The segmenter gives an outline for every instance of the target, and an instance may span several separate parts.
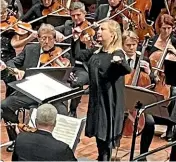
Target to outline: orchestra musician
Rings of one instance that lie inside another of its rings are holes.
[[[28,34],[27,36],[20,35],[15,32],[16,31],[10,30],[6,30],[10,25],[12,25],[10,21],[11,19],[11,18],[16,20],[16,18],[8,15],[8,9],[7,11],[8,4],[4,1],[6,0],[1,0],[0,7],[1,18],[0,16],[1,24],[1,31],[4,33],[1,33],[1,58],[5,63],[9,60],[16,56],[15,49],[13,48],[16,48],[24,46],[29,42],[36,38],[37,36],[37,34],[35,33]],[[6,84],[14,80],[13,77],[7,75],[7,70],[6,72],[5,70],[1,72],[1,79],[5,81]],[[11,95],[9,94],[13,91],[12,90],[11,88],[7,86],[7,89],[6,96]],[[3,29],[3,24],[6,24],[5,29]],[[7,31],[3,32],[5,30]]]
[[[75,28],[81,28],[81,25],[85,23],[86,21],[85,15],[86,15],[85,5],[83,3],[79,2],[72,2],[70,6],[70,15],[72,19],[73,20],[67,20],[64,25],[62,25],[54,28],[59,32],[61,33],[65,36],[69,36],[71,33],[72,35],[72,30]],[[71,57],[70,55],[71,62],[74,67],[74,68],[70,76],[71,87],[81,87],[84,85],[88,84],[89,80],[87,68],[87,63],[85,62],[80,58],[78,60],[78,57],[79,53],[75,53],[74,50],[72,50],[71,54],[70,52]],[[76,109],[78,105],[80,102],[81,97],[77,97],[79,98],[76,98],[71,101],[70,110],[70,116],[76,117]],[[80,48],[82,49],[86,49],[86,45],[84,42],[80,42]],[[65,40],[66,43],[72,43],[72,38],[68,38],[70,39]],[[76,48],[73,46],[72,46],[72,49]]]
[[[52,136],[52,132],[55,126],[57,117],[57,110],[53,105],[49,104],[43,104],[37,108],[37,112],[35,121],[37,130],[34,132],[23,132],[19,134],[18,135],[15,144],[14,151],[12,157],[12,161],[77,161],[75,157],[74,156],[73,152],[67,144],[59,140],[57,140]]]
[[[98,49],[88,49],[80,50],[80,40],[78,39],[75,43],[75,54],[79,54],[79,57],[83,57],[85,61],[89,60],[88,62],[89,76],[90,79],[89,84],[89,102],[85,132],[85,135],[89,137],[95,136],[97,144],[99,156],[98,157],[98,161],[109,161],[111,158],[112,148],[116,146],[119,142],[123,124],[124,108],[124,75],[130,73],[131,69],[125,59],[125,56],[122,50],[122,37],[120,27],[116,21],[112,20],[108,20],[100,24],[97,34],[97,40],[103,45]],[[74,31],[74,37],[76,38],[80,35],[80,31]]]
[[[158,22],[159,30],[160,28],[160,33],[156,35],[150,39],[150,44],[147,49],[148,54],[149,58],[152,54],[155,55],[155,53],[159,52],[162,53],[162,52],[165,48],[168,38],[170,37],[171,41],[167,50],[172,53],[175,54],[176,54],[176,38],[173,33],[174,21],[173,17],[167,14],[163,14],[160,18]],[[165,139],[170,141],[172,136],[172,124],[169,124],[167,127],[166,135]],[[171,101],[171,102],[168,107],[168,111],[170,115],[171,115],[175,101]],[[176,94],[176,87],[171,86],[170,90],[171,96],[175,96]]]
[[[12,67],[15,73],[16,73],[15,76],[17,80],[20,80],[24,78],[26,68],[36,67],[40,67],[41,63],[40,57],[41,58],[45,55],[41,55],[46,53],[50,54],[54,53],[56,48],[54,43],[55,43],[56,34],[55,30],[53,26],[49,24],[42,24],[38,31],[38,36],[39,44],[34,44],[26,45],[23,51],[17,56],[7,62],[7,66]],[[20,108],[22,107],[27,108],[31,105],[37,105],[38,103],[32,99],[25,95],[17,91],[14,92],[14,93],[1,102],[1,109],[3,110],[2,117],[3,118],[5,122],[18,123],[18,118],[15,112]],[[67,108],[65,103],[56,102],[54,103],[53,103],[57,109],[59,114],[68,115]],[[8,127],[7,125],[8,136],[9,134],[9,139],[13,141],[14,140],[14,136],[12,136],[10,130],[9,132]],[[12,151],[13,147],[12,146],[7,148],[7,151]]]
[[[139,36],[138,38],[137,34],[132,31],[124,31],[122,35],[122,41],[123,49],[125,53],[125,57],[129,64],[132,69],[135,69],[137,65],[140,56],[140,52],[138,51],[137,50],[138,45],[139,41]],[[140,65],[141,68],[143,68],[144,72],[148,74],[153,81],[153,74],[151,72],[151,67],[149,59],[145,57],[144,60],[141,60]]]
[[[103,19],[107,17],[113,16],[116,12],[118,12],[124,8],[124,4],[123,0],[108,0],[108,3],[110,4],[101,4],[98,8],[95,13],[95,21],[98,21]],[[117,16],[114,18],[113,19],[119,23],[121,27],[121,29],[122,31],[127,29],[128,28],[128,24],[129,14],[127,10],[123,12],[122,13],[122,14]],[[122,15],[123,13],[123,17]]]
[[[43,10],[48,8],[54,4],[55,3],[57,3],[57,0],[41,0],[41,1],[40,3],[36,3],[28,10],[26,14],[21,17],[23,21],[28,22],[38,18],[44,15],[42,13]],[[39,23],[42,23],[43,21],[44,20],[39,20]],[[59,5],[58,8],[59,10]]]

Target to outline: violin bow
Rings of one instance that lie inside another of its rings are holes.
[[[42,16],[38,18],[28,22],[30,24],[31,24],[42,19],[47,17],[49,15],[54,14],[65,9],[63,6],[62,8],[61,8],[50,13],[46,15]]]
[[[60,53],[62,54],[60,54],[54,58],[43,65],[42,64],[41,68],[47,66],[48,65],[55,60],[67,52],[72,48],[70,47],[69,47],[62,52]]]
[[[171,15],[168,4],[167,0],[164,0],[164,3],[167,11],[169,15]]]
[[[112,19],[123,12],[128,9],[130,9],[130,7],[134,5],[136,2],[133,2],[133,3],[129,5],[125,5],[125,9],[124,7],[121,11],[119,11],[112,16],[108,18],[108,17],[105,18],[101,20],[97,21],[97,24],[99,24],[107,20]],[[93,24],[83,29],[82,32],[90,28],[96,26]],[[72,34],[68,36],[66,36],[63,40],[63,41],[72,37],[74,35]]]

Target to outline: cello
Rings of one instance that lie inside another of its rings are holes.
[[[167,41],[166,47],[165,47],[164,51],[156,51],[150,55],[149,59],[151,60],[152,67],[154,67],[155,71],[154,69],[154,74],[157,78],[158,76],[158,80],[155,86],[154,91],[155,91],[163,95],[165,99],[168,99],[170,96],[170,85],[166,85],[165,80],[165,76],[163,72],[161,72],[163,68],[163,64],[166,56],[168,53],[167,49],[169,45],[170,43],[171,45],[171,38],[172,34],[170,34],[170,36]]]
[[[151,37],[147,36],[146,35],[143,45],[142,51],[139,59],[138,62],[136,69],[132,71],[132,73],[125,75],[125,84],[127,85],[138,86],[145,87],[149,85],[151,85],[151,81],[149,75],[144,72],[141,71],[140,65],[140,61],[145,59],[144,58],[145,51],[148,45],[149,39]],[[123,131],[123,136],[127,137],[131,137],[133,133],[133,127],[136,115],[136,110],[135,110],[131,112],[128,112],[128,117],[125,121],[125,125]],[[143,113],[140,117],[138,125],[138,134],[143,130],[145,123],[145,118]]]
[[[154,30],[152,26],[148,24],[147,25],[146,19],[146,15],[149,14],[150,10],[151,10],[152,2],[151,0],[147,0],[143,1],[139,0],[135,0],[136,3],[135,3],[133,7],[137,10],[141,12],[139,13],[132,11],[131,14],[131,18],[134,23],[135,23],[136,27],[135,31],[139,37],[139,40],[143,41],[145,37],[145,36],[148,32],[150,36],[154,36]],[[126,0],[128,5],[129,4],[134,3],[134,0]]]

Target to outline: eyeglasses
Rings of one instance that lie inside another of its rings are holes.
[[[39,37],[40,40],[44,42],[48,39],[48,41],[51,41],[55,39],[54,37],[50,37],[42,36],[44,37]]]

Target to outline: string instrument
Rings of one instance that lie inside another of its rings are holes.
[[[61,1],[55,1],[51,4],[52,5],[48,7],[44,9],[43,8],[42,15],[47,15],[53,12],[54,11],[58,10],[59,9],[63,8]],[[57,14],[64,15],[68,15],[68,11],[65,9],[62,10],[57,12]]]
[[[162,8],[160,13],[157,18],[155,22],[155,29],[157,34],[159,34],[160,33],[159,22],[163,14],[167,14],[171,15],[174,19],[175,21],[176,19],[176,0],[168,0],[168,2],[165,0],[164,0],[166,8]]]
[[[149,58],[151,62],[152,67],[155,67],[153,68],[157,70],[154,70],[154,75],[158,77],[159,80],[157,82],[155,86],[154,91],[155,91],[163,95],[165,99],[168,99],[170,96],[170,85],[166,85],[165,80],[165,76],[163,72],[161,71],[164,69],[163,64],[166,56],[168,52],[167,49],[169,45],[170,43],[171,45],[171,35],[173,34],[171,34],[167,41],[166,46],[164,50],[164,51],[159,50],[152,53]]]
[[[152,26],[148,24],[147,25],[146,19],[146,15],[149,14],[150,10],[151,10],[152,2],[151,0],[147,0],[143,1],[139,0],[127,0],[127,4],[130,4],[134,2],[134,1],[136,2],[133,7],[137,10],[141,12],[139,13],[133,11],[132,9],[131,14],[130,16],[133,22],[135,23],[136,27],[135,31],[137,34],[139,38],[139,40],[143,41],[145,39],[145,35],[149,33],[150,36],[154,36],[154,30]]]
[[[32,29],[32,26],[30,24],[19,21],[13,16],[9,16],[5,21],[1,21],[0,28],[1,32],[2,30],[1,34],[4,32],[9,31],[9,30],[14,32],[18,34],[19,35],[24,35],[28,33],[28,32],[27,30],[23,30],[23,29],[18,27],[18,25],[24,26],[25,28]]]
[[[133,70],[131,74],[125,75],[125,84],[127,85],[138,86],[145,87],[151,84],[151,81],[149,75],[144,72],[141,71],[140,65],[140,61],[143,60],[144,60],[144,54],[148,44],[149,40],[149,36],[146,36],[146,38],[143,44],[143,46],[141,54],[139,59],[138,62],[137,66],[135,70]],[[128,112],[128,117],[125,121],[125,125],[123,131],[123,135],[126,137],[131,137],[133,134],[133,128],[135,120],[135,118],[137,114],[136,110],[135,110],[131,112]],[[140,117],[138,125],[138,130],[139,134],[143,129],[145,124],[145,118],[143,113]]]
[[[124,11],[120,14],[114,17],[113,20],[117,21],[118,23],[122,24],[122,18],[125,17],[130,18],[130,12],[127,10]],[[112,9],[110,14],[110,18],[112,16],[119,11],[120,11],[125,8],[125,4],[124,4],[123,0],[119,1],[121,2],[115,7],[117,8]]]
[[[34,132],[38,129],[36,128],[30,127],[30,126],[25,124],[19,123],[17,126],[20,132]]]
[[[62,49],[60,47],[56,47],[54,50],[54,51],[46,53],[42,53],[40,57],[40,62],[41,64],[45,64],[49,62],[55,58],[58,57],[58,58],[50,63],[49,65],[53,67],[68,67],[70,64],[70,60],[69,60],[66,58],[61,57],[63,56],[57,57],[62,53]]]
[[[80,36],[80,41],[84,43],[85,44],[87,45],[85,46],[90,48],[93,44],[93,38],[95,34],[95,30],[91,28],[87,28],[90,26],[90,23],[86,20],[79,26],[82,31],[83,31]],[[87,34],[87,38],[90,39],[85,41],[85,37]]]

